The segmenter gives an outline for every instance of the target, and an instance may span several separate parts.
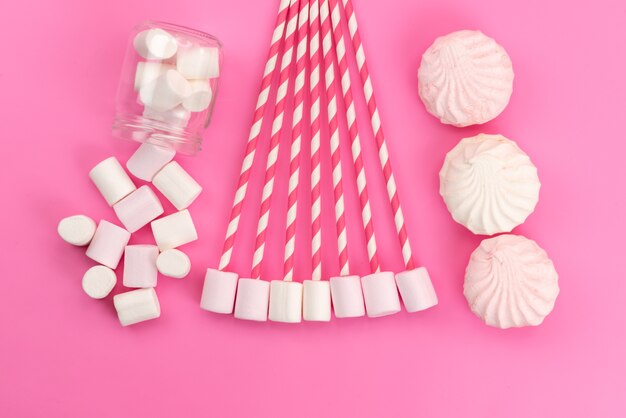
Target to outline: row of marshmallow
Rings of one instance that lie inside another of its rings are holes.
[[[299,323],[303,319],[307,321],[331,321],[331,302],[336,318],[360,317],[366,314],[370,317],[379,317],[401,312],[400,295],[408,312],[415,312],[427,309],[437,304],[438,300],[427,271],[423,266],[416,269],[396,274],[389,272],[381,272],[362,277],[354,276],[333,277],[328,281],[306,280],[302,283],[276,280],[270,282],[254,279],[240,278],[234,273],[208,269],[205,278],[200,308],[214,313],[227,314],[234,313],[235,318],[256,321],[270,321],[289,323]]]

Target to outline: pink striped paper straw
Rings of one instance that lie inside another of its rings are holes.
[[[335,53],[337,58],[341,80],[342,90],[351,142],[352,156],[357,176],[357,186],[361,207],[362,219],[366,237],[368,254],[370,266],[372,272],[380,272],[380,267],[377,254],[377,248],[372,216],[370,207],[363,161],[355,109],[351,87],[351,83],[343,37],[343,30],[341,25],[339,13],[340,13],[337,0],[330,0],[331,6],[331,18],[333,29],[333,35],[335,42]]]
[[[260,279],[260,268],[264,253],[265,241],[269,217],[278,154],[283,122],[287,91],[290,84],[290,65],[292,60],[293,54],[295,30],[297,24],[299,0],[291,0],[288,15],[288,20],[285,37],[285,49],[282,57],[278,90],[276,98],[269,150],[266,166],[265,183],[263,188],[260,212],[255,243],[255,250],[252,262],[252,278]]]
[[[306,77],[306,60],[309,13],[309,0],[301,0],[297,36],[298,42],[296,52],[296,74],[294,92],[294,104],[292,124],[292,140],[290,156],[290,174],[288,186],[288,207],[286,221],[286,237],[284,259],[284,281],[293,281],[293,273],[296,227],[297,204],[299,177],[302,131],[302,122],[304,102],[304,88]]]
[[[278,10],[277,17],[262,81],[250,131],[240,174],[238,184],[231,211],[222,253],[219,264],[219,270],[223,270],[230,264],[235,237],[238,227],[242,208],[242,204],[247,192],[248,183],[262,124],[273,77],[276,71],[276,64],[280,46],[282,45],[288,6],[290,0],[281,0]]]
[[[323,56],[325,76],[327,110],[329,126],[333,181],[335,208],[335,215],[339,262],[341,276],[345,276],[349,274],[349,264],[345,215],[345,210],[343,192],[343,183],[337,112],[337,99],[333,61],[334,56],[331,50],[333,42],[330,27],[328,0],[322,0],[320,10]]]
[[[322,273],[321,264],[321,218],[320,153],[320,88],[319,84],[320,78],[320,39],[319,34],[320,30],[319,19],[319,4],[318,0],[312,0],[310,10],[310,39],[309,54],[311,71],[309,84],[311,101],[310,116],[311,123],[310,127],[311,137],[311,204],[312,260],[312,280],[321,280]]]
[[[372,84],[358,27],[353,5],[351,0],[342,0],[347,18],[350,35],[352,40],[353,48],[356,54],[357,63],[362,85],[370,115],[372,127],[379,152],[379,157],[386,182],[388,196],[393,212],[396,229],[402,250],[403,257],[407,270],[412,270],[414,267],[414,261],[402,211],[384,134],[375,98]]]

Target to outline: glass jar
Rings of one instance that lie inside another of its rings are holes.
[[[116,113],[113,128],[114,134],[120,138],[149,143],[174,149],[181,153],[193,155],[201,149],[202,135],[209,123],[217,94],[219,78],[223,59],[221,43],[217,38],[199,31],[166,23],[148,21],[135,27],[130,37],[117,94]]]

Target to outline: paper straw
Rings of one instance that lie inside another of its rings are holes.
[[[304,86],[307,75],[306,64],[307,41],[309,16],[309,0],[303,0],[300,5],[300,10],[297,35],[298,42],[296,52],[296,74],[294,90],[294,103],[292,125],[292,140],[290,158],[288,192],[288,207],[286,221],[286,235],[284,259],[284,281],[293,281],[293,273],[296,227],[297,204],[299,177],[302,131],[302,122],[304,102]]]
[[[368,194],[363,161],[351,85],[350,75],[347,61],[345,53],[345,46],[343,38],[343,31],[340,20],[340,12],[337,0],[330,0],[331,6],[331,18],[333,29],[333,35],[335,42],[335,49],[341,80],[342,90],[351,142],[352,156],[357,176],[357,185],[361,207],[362,219],[367,241],[367,249],[371,271],[376,272],[380,272],[380,267],[378,259],[376,241]]]
[[[276,64],[279,51],[282,44],[289,0],[281,0],[279,7],[274,30],[257,101],[251,128],[239,178],[238,184],[231,211],[221,258],[219,264],[219,269],[224,270],[229,264],[231,259],[235,236],[238,228],[243,201],[246,195],[249,179],[265,111],[273,77],[276,71]]]
[[[376,143],[379,151],[379,157],[386,182],[386,186],[389,200],[393,211],[396,229],[402,250],[402,254],[407,270],[412,270],[414,267],[414,261],[399,198],[387,147],[377,106],[370,76],[354,10],[352,0],[342,0],[347,18],[350,35],[356,56],[357,64],[363,89],[367,103],[373,131],[376,139]]]
[[[276,167],[283,122],[287,91],[290,84],[290,66],[293,56],[294,38],[298,15],[299,0],[291,0],[287,19],[288,21],[285,36],[285,47],[281,62],[278,92],[277,93],[270,142],[269,152],[266,165],[265,180],[262,194],[262,198],[255,243],[255,251],[253,257],[251,278],[260,279],[260,268],[264,252],[266,233],[268,224]]]
[[[318,0],[312,0],[310,10],[310,44],[309,48],[310,68],[310,83],[309,83],[311,102],[310,114],[311,150],[311,210],[312,262],[312,280],[321,280],[322,273],[321,264],[321,187],[320,182],[321,178],[320,171],[320,88],[319,84],[320,78],[320,45],[319,4]]]
[[[319,14],[321,21],[321,26],[326,95],[328,120],[329,125],[333,184],[334,193],[336,230],[338,245],[338,252],[340,271],[340,275],[344,276],[349,274],[349,264],[345,215],[345,210],[343,192],[343,182],[338,124],[337,111],[337,99],[334,70],[333,62],[334,56],[331,50],[333,42],[330,27],[328,0],[322,0]]]

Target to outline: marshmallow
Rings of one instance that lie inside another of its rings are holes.
[[[191,268],[191,263],[189,257],[181,251],[176,249],[170,249],[159,254],[156,260],[156,265],[158,272],[165,276],[180,279],[181,279],[187,276]]]
[[[175,37],[164,30],[159,28],[155,28],[151,29],[145,30],[136,35],[133,42],[134,47],[138,54],[147,59],[166,59],[172,57],[177,52],[178,46]]]
[[[115,157],[109,157],[99,163],[89,171],[89,176],[109,205],[112,206],[135,190],[136,187],[119,162]]]
[[[126,326],[160,317],[160,305],[154,288],[147,288],[145,289],[139,289],[115,295],[113,299],[115,308],[117,312],[119,320],[122,326]]]
[[[203,309],[214,313],[229,314],[233,312],[233,308],[237,286],[238,275],[235,273],[222,271],[208,268],[206,274],[201,298],[200,307]]]
[[[191,116],[191,112],[180,105],[179,105],[171,109],[165,110],[157,110],[148,106],[144,107],[143,116],[144,118],[163,123],[168,125],[168,127],[173,128],[183,129],[187,127]]]
[[[191,80],[190,85],[192,89],[192,94],[182,102],[182,106],[186,109],[193,112],[200,112],[208,108],[212,99],[212,91],[208,80]]]
[[[177,70],[187,79],[203,79],[219,77],[220,72],[219,59],[219,51],[217,47],[199,47],[195,46],[193,47],[181,49],[177,55],[176,60]]]
[[[438,299],[430,278],[428,272],[425,267],[420,267],[413,270],[397,273],[395,277],[396,282],[405,307],[408,312],[415,312],[427,309],[438,304]]]
[[[360,317],[365,315],[365,311],[363,295],[361,287],[361,282],[359,276],[353,275],[347,276],[334,277],[330,279],[330,285],[332,300],[335,316],[338,318],[343,318]]]
[[[237,291],[234,314],[235,318],[239,319],[255,321],[266,321],[268,313],[270,283],[266,281],[248,278],[240,278],[238,284]]]
[[[147,62],[141,61],[137,63],[134,82],[134,88],[136,92],[144,85],[148,84],[153,81],[165,72],[170,69],[176,68],[172,65],[166,64],[159,62]]]
[[[151,226],[156,243],[161,251],[177,247],[196,240],[198,238],[196,230],[188,210],[183,210],[151,222]]]
[[[287,281],[273,280],[270,284],[269,318],[271,321],[289,323],[297,323],[301,322],[302,312],[302,305],[303,287],[302,283],[292,282]]]
[[[157,111],[164,111],[172,109],[183,102],[192,92],[190,84],[180,73],[175,70],[167,70],[153,81],[142,86],[139,91],[139,99],[141,103],[148,107],[150,107]]]
[[[126,230],[105,220],[101,220],[91,241],[86,251],[86,256],[99,263],[112,269],[116,268],[121,258],[125,248],[128,243],[131,234]]]
[[[159,146],[148,143],[142,143],[139,147],[126,163],[127,170],[136,177],[145,181],[152,181],[153,177],[159,170],[173,159],[176,153],[174,149]]]
[[[303,283],[303,318],[307,321],[330,321],[331,317],[331,306],[330,285],[328,281],[321,281],[305,280]]]
[[[108,267],[99,265],[90,268],[84,275],[82,281],[82,287],[85,293],[90,297],[96,299],[102,299],[109,295],[116,284],[117,280],[115,272]]]
[[[156,261],[159,254],[158,248],[153,245],[130,245],[125,247],[124,260],[123,285],[130,288],[148,288],[157,286],[157,272]]]
[[[113,206],[113,208],[118,218],[129,232],[135,232],[159,216],[164,212],[162,205],[153,191],[148,186],[144,185],[139,188]]]
[[[86,246],[92,239],[96,229],[96,224],[92,219],[84,215],[74,215],[63,219],[59,222],[57,230],[60,237],[66,242],[72,245],[79,246]]]
[[[154,177],[152,183],[178,210],[186,209],[199,195],[203,188],[174,160],[163,167]]]
[[[394,314],[400,312],[401,308],[399,297],[393,272],[379,272],[362,277],[361,280],[365,304],[368,317],[379,317]]]

